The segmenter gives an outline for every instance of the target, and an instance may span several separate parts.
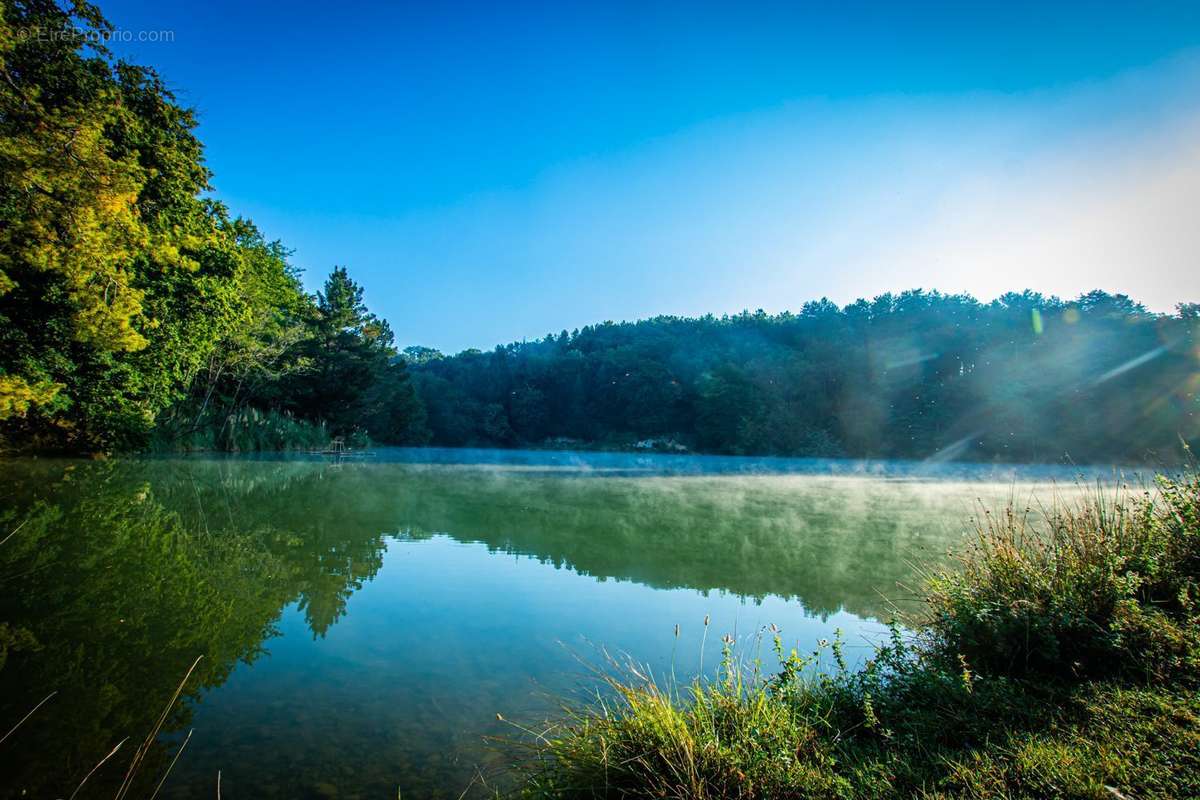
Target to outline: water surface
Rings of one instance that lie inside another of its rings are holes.
[[[87,782],[77,797],[111,797],[134,753],[195,658],[203,656],[138,775],[146,797],[185,735],[193,732],[160,797],[212,797],[220,770],[223,797],[458,797],[478,776],[503,781],[503,758],[484,737],[516,733],[495,716],[531,723],[553,713],[561,700],[596,688],[587,665],[603,665],[605,652],[626,654],[662,675],[684,679],[715,666],[724,633],[746,641],[774,622],[788,643],[807,651],[839,629],[856,659],[918,582],[915,565],[939,563],[959,543],[971,514],[1013,498],[1021,505],[1073,492],[1078,470],[937,464],[460,450],[381,450],[371,459],[332,463],[320,459],[203,457],[108,461],[16,460],[0,465],[0,622],[0,736],[52,691],[54,695],[0,749],[1,797],[66,797],[118,742],[130,738]]]

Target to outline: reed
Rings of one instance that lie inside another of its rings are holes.
[[[332,436],[324,423],[300,419],[286,412],[274,410],[264,411],[248,406],[227,415],[213,415],[204,417],[198,423],[191,420],[181,430],[164,423],[156,432],[149,448],[156,452],[259,452],[319,449],[328,446]]]

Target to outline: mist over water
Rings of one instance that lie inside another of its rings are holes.
[[[162,793],[173,798],[210,793],[221,769],[223,792],[254,797],[366,796],[458,796],[479,769],[494,778],[500,761],[483,737],[515,733],[495,716],[532,724],[596,686],[587,665],[603,667],[606,654],[624,654],[666,678],[687,679],[718,664],[722,634],[736,635],[750,654],[764,625],[778,624],[788,645],[806,651],[841,630],[853,662],[862,659],[897,606],[910,608],[917,566],[945,563],[947,551],[961,545],[972,515],[1007,502],[1034,509],[1079,491],[1079,482],[1116,480],[1115,471],[957,464],[505,451],[381,450],[371,459],[335,463],[307,458],[185,458],[99,462],[33,460],[4,463],[0,531],[20,530],[0,550],[1,620],[35,638],[37,646],[10,649],[0,694],[0,728],[52,691],[58,693],[0,754],[0,768],[13,777],[0,796],[66,794],[125,735],[140,741],[196,655],[205,656],[145,771],[151,780],[189,729],[195,732]],[[123,774],[124,762],[98,771],[79,796],[107,796]],[[764,647],[764,669],[775,666]]]

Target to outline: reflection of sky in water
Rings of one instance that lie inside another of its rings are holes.
[[[483,735],[512,733],[494,715],[534,723],[555,710],[561,699],[596,687],[585,665],[604,666],[604,647],[648,665],[657,676],[690,676],[699,669],[704,616],[712,615],[704,652],[706,672],[720,661],[720,635],[732,631],[746,641],[772,621],[782,627],[786,643],[806,649],[842,628],[852,659],[866,653],[866,637],[877,637],[883,627],[842,611],[823,619],[808,616],[802,607],[773,596],[756,603],[727,593],[655,589],[630,581],[588,579],[526,557],[490,553],[482,546],[439,536],[421,542],[391,541],[380,574],[350,598],[346,614],[321,638],[314,638],[296,607],[286,608],[279,625],[281,636],[268,642],[269,657],[249,667],[240,666],[226,685],[208,695],[198,710],[187,764],[180,764],[179,788],[220,768],[228,785],[255,796],[278,780],[300,792],[318,773],[315,763],[335,773],[344,759],[369,747],[369,766],[357,761],[354,783],[373,796],[394,792],[397,782],[406,793],[422,791],[419,764],[441,769],[448,796],[456,796],[471,778],[470,764],[485,758]],[[281,772],[275,765],[264,771],[263,752],[296,764]],[[248,744],[245,758],[233,757],[238,741]],[[767,668],[775,666],[767,646],[761,649]],[[411,765],[417,776],[405,775],[404,765]],[[303,778],[292,775],[301,764]]]

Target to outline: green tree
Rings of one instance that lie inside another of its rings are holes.
[[[406,363],[397,356],[390,327],[367,309],[363,300],[363,288],[351,279],[345,267],[335,267],[326,281],[307,320],[307,336],[297,345],[297,360],[302,366],[286,383],[284,403],[298,415],[326,422],[334,434],[344,436],[360,431],[373,432],[380,440],[401,443],[422,443],[424,439],[424,413],[409,380]]]
[[[276,348],[280,311],[293,310],[304,298],[280,248],[266,243],[251,223],[231,218],[221,205],[201,198],[209,180],[192,110],[180,106],[153,70],[114,61],[98,43],[110,26],[91,4],[33,0],[0,5],[0,436],[15,444],[93,450],[142,447],[164,411],[185,404],[203,373],[214,374],[212,364],[264,362],[261,350]],[[17,36],[17,30],[40,32],[37,36]]]
[[[362,422],[372,439],[388,444],[405,445],[423,445],[429,441],[430,436],[425,409],[410,378],[406,362],[401,358],[393,357],[367,393],[365,410]]]

